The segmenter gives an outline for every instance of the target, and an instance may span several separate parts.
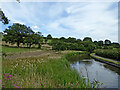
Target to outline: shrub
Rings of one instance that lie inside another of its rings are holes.
[[[120,60],[120,48],[118,49],[99,49],[95,51],[96,55],[98,55],[104,57],[113,59]]]

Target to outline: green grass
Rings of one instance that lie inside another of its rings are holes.
[[[13,47],[8,47],[2,46],[2,52],[5,53],[14,53],[21,52],[34,51],[39,49],[31,48],[33,49],[25,48],[19,48],[15,47],[17,48]]]
[[[86,84],[86,80],[81,77],[80,76],[77,72],[78,71],[73,70],[70,68],[70,64],[66,58],[52,59],[48,58],[49,56],[47,57],[41,56],[39,57],[35,57],[25,58],[14,60],[9,60],[3,59],[2,64],[4,66],[2,70],[3,76],[3,83],[6,83],[3,86],[3,87],[12,88],[16,86],[19,86],[21,88],[91,88],[95,86],[90,83]],[[5,78],[9,76],[8,75],[10,75],[14,76],[10,78]],[[6,73],[9,74],[7,75],[3,75]],[[12,85],[14,84],[15,86]]]
[[[91,53],[84,51],[80,52],[76,52],[72,51],[74,52],[67,53],[65,56],[66,59],[70,61],[77,60],[90,59],[90,58],[89,54]]]
[[[93,54],[89,54],[92,56],[96,58],[96,59],[100,59],[104,61],[110,62],[115,64],[120,65],[120,63],[118,62],[107,59],[100,57],[98,57],[94,55],[92,55],[96,53],[91,53]]]

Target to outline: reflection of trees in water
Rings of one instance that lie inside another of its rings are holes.
[[[79,61],[87,59],[91,59],[91,57],[87,55],[77,55],[79,56],[74,56],[70,58],[69,57],[69,61],[71,64],[75,64],[78,60]]]
[[[80,60],[79,63],[79,64],[82,63],[86,65],[91,65],[92,63],[92,61],[90,59],[86,60],[88,59],[84,60]]]
[[[120,71],[119,73],[120,69],[110,65],[105,64],[104,66],[103,64],[104,67],[116,73],[118,73],[118,75],[120,75]]]

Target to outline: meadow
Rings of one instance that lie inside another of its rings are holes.
[[[55,53],[44,54],[39,56],[33,57],[27,57],[16,59],[6,59],[6,57],[3,57],[2,62],[3,67],[2,70],[2,88],[92,88],[97,86],[98,85],[94,82],[95,83],[86,83],[86,79],[81,77],[77,72],[78,71],[73,70],[70,68],[70,64],[65,56],[65,55],[68,56],[64,52],[60,52],[60,51],[56,53],[55,51],[51,51]],[[8,52],[10,49],[12,53],[13,52],[19,52],[26,51],[26,54],[28,50],[26,49],[24,49],[19,51],[15,48],[9,48],[9,50],[7,50],[4,46],[3,52]],[[6,50],[8,51],[5,51]],[[17,51],[14,51],[15,50]]]

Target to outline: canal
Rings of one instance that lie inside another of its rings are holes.
[[[120,82],[119,83],[120,79],[120,73],[118,68],[108,65],[104,63],[102,63],[93,59],[84,59],[82,60],[78,60],[72,61],[74,60],[70,61],[70,64],[71,68],[77,70],[80,75],[84,78],[88,78],[89,77],[90,82],[95,81],[95,80],[100,82],[104,84],[100,85],[100,88],[120,88],[120,84],[119,86]],[[119,77],[119,81],[118,79]]]

